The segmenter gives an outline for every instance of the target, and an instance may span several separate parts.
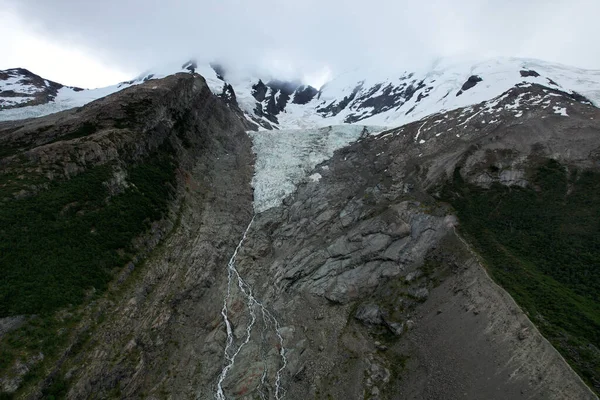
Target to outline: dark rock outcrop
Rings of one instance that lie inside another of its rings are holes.
[[[257,101],[262,103],[265,100],[268,89],[268,87],[261,81],[263,80],[259,80],[258,83],[257,83],[252,86],[252,94],[253,96]]]
[[[482,81],[483,79],[477,75],[473,75],[468,78],[468,79],[462,86],[456,96],[459,96],[464,92],[474,87],[477,83]]]
[[[195,71],[197,67],[197,61],[195,60],[190,60],[182,65],[181,69],[183,69],[187,70],[192,73],[195,73]]]
[[[415,93],[420,92],[416,102],[417,103],[428,96],[428,92],[433,88],[429,87],[422,91],[426,86],[423,81],[409,83],[404,83],[398,87],[391,84],[386,85],[383,89],[381,84],[376,85],[372,88],[364,95],[357,98],[352,107],[355,112],[347,117],[344,122],[349,123],[354,123],[369,117],[398,107],[411,100]],[[366,113],[362,110],[369,110]]]
[[[521,77],[539,77],[540,75],[536,71],[532,70],[521,70],[520,73]]]
[[[217,76],[217,78],[224,81],[225,79],[226,71],[225,67],[221,64],[216,62],[212,62],[211,64],[210,62],[210,67],[214,70]]]
[[[256,116],[260,119],[264,118],[274,124],[278,124],[277,115],[285,111],[287,104],[291,102],[295,104],[306,104],[312,100],[318,91],[314,88],[307,85],[303,85],[297,81],[290,81],[272,80],[265,84],[260,80],[252,86],[252,94],[257,102],[254,112]],[[261,122],[256,121],[265,127],[271,128],[266,126]]]
[[[338,114],[350,104],[355,98],[358,92],[363,88],[364,82],[361,82],[354,88],[350,95],[346,96],[341,100],[339,102],[335,101],[332,102],[326,106],[318,108],[317,112],[325,116],[334,116]]]
[[[294,93],[293,102],[295,104],[299,104],[303,105],[308,103],[318,94],[318,90],[313,87],[309,85],[302,85],[297,88]]]
[[[424,80],[413,79],[414,74],[406,74],[400,78],[398,82],[378,83],[370,87],[366,87],[364,82],[360,82],[352,91],[342,99],[333,100],[326,104],[323,102],[318,106],[316,111],[324,117],[330,117],[338,115],[341,111],[346,111],[348,115],[344,119],[344,123],[355,123],[376,115],[390,110],[399,109],[405,104],[411,101],[416,94],[417,98],[413,106],[405,113],[408,114],[413,111],[421,100],[429,96],[433,86],[427,86]]]

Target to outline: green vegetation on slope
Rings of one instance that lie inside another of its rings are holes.
[[[89,289],[104,290],[112,277],[111,272],[114,268],[123,266],[132,256],[132,239],[146,230],[151,222],[160,218],[166,210],[174,183],[175,165],[170,152],[164,150],[154,154],[142,162],[128,170],[127,187],[120,193],[112,196],[106,183],[113,176],[113,167],[108,165],[95,167],[69,180],[51,183],[49,188],[32,197],[5,202],[0,208],[0,317],[23,314],[47,314],[67,305],[80,303]]]
[[[466,183],[457,168],[452,182],[442,190],[442,198],[454,206],[461,222],[461,230],[472,242],[483,257],[494,279],[505,288],[573,367],[599,394],[600,391],[600,173],[588,171],[569,170],[555,161],[550,160],[536,170],[532,180],[533,188],[507,187],[495,183],[489,190]]]

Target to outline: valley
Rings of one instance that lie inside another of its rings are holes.
[[[235,82],[207,67],[145,75],[89,102],[55,99],[45,104],[0,110],[0,268],[0,398],[395,399],[487,398],[595,399],[600,391],[599,253],[600,123],[598,73],[529,60],[499,60],[483,62],[464,72],[462,67],[441,67],[424,74],[404,74],[397,80],[339,78],[317,91],[298,84]],[[77,106],[44,117],[68,104]]]

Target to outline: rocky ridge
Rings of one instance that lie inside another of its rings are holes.
[[[131,279],[148,255],[158,253],[157,246],[169,246],[167,239],[189,248],[192,232],[207,230],[200,242],[213,249],[215,269],[225,263],[236,238],[243,232],[241,226],[250,217],[252,196],[250,184],[253,158],[250,141],[244,131],[249,127],[228,106],[210,92],[203,78],[198,75],[178,74],[162,80],[139,85],[89,104],[83,108],[56,114],[45,118],[0,124],[0,136],[7,153],[2,156],[2,193],[12,193],[11,197],[1,199],[6,202],[19,201],[47,190],[53,182],[70,179],[89,170],[106,165],[112,166],[114,178],[103,183],[117,193],[129,185],[126,172],[130,165],[141,164],[154,150],[168,146],[177,164],[175,187],[176,196],[170,200],[169,213],[159,221],[154,221],[147,233],[134,240],[138,255],[129,263],[119,269],[106,295],[100,298],[89,297],[81,307],[58,314],[57,318],[80,321],[74,325],[59,326],[59,332],[45,333],[67,338],[57,354],[50,361],[44,356],[45,346],[41,346],[42,353],[25,349],[13,364],[2,370],[0,385],[3,392],[14,393],[18,388],[20,397],[42,398],[58,376],[70,380],[74,373],[83,374],[83,370],[71,369],[73,365],[81,365],[86,351],[73,351],[93,334],[92,347],[97,340],[112,342],[102,335],[95,336],[101,321],[115,312],[114,306],[126,306],[128,314],[133,312],[131,302],[120,302],[119,297],[134,294],[123,287],[131,284]],[[165,263],[174,267],[190,285],[196,286],[201,279],[187,274],[177,266],[187,264],[205,267],[209,256],[199,248],[202,258],[186,253],[187,261],[179,263],[165,258]],[[162,267],[145,269],[140,284],[146,288],[137,293],[144,298],[166,272]],[[117,331],[108,327],[108,335],[118,341],[131,334],[132,325],[123,325],[124,319],[108,319],[106,327],[114,323],[125,329],[123,337],[118,337]],[[43,367],[43,379],[22,381],[28,374]],[[17,329],[19,324],[13,324],[2,335],[6,341],[11,329]],[[196,273],[210,277],[213,273],[201,268]],[[234,203],[221,202],[223,196],[237,199]],[[107,392],[96,391],[102,398]],[[232,218],[243,222],[232,224]],[[152,312],[162,313],[158,306]],[[228,180],[220,179],[226,173]],[[176,300],[171,295],[169,303]]]

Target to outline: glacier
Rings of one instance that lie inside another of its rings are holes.
[[[253,142],[253,150],[256,155],[255,174],[252,183],[254,190],[254,204],[255,212],[259,213],[279,205],[287,195],[291,194],[297,185],[307,179],[315,183],[320,180],[321,175],[316,173],[308,177],[318,164],[329,159],[335,151],[355,141],[364,135],[373,135],[383,131],[384,127],[357,125],[339,125],[321,128],[269,131],[249,132]]]

